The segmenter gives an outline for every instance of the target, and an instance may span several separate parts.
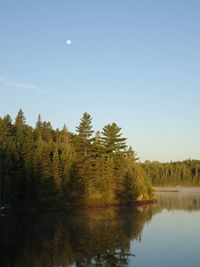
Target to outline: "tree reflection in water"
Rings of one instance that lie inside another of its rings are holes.
[[[64,214],[56,213],[28,213],[24,215],[9,216],[1,219],[0,242],[0,267],[25,267],[38,267],[79,266],[127,266],[130,258],[134,256],[130,254],[130,241],[134,239],[140,239],[144,224],[152,218],[152,209],[150,205],[142,208],[122,208],[90,209],[80,210],[75,212],[70,210]]]
[[[86,209],[75,211],[69,210],[62,214],[57,212],[47,213],[29,213],[0,217],[0,267],[60,267],[75,266],[79,267],[88,266],[108,267],[113,266],[127,266],[129,261],[135,256],[130,254],[130,247],[131,240],[141,240],[141,236],[143,228],[146,222],[150,221],[153,215],[159,213],[164,209],[171,210],[176,210],[183,209],[188,212],[198,210],[200,210],[200,193],[178,192],[180,193],[157,193],[158,202],[158,206],[146,206],[138,208],[125,207],[115,208]],[[135,251],[132,247],[131,251]]]
[[[156,193],[156,197],[158,200],[157,210],[167,209],[168,210],[184,210],[188,212],[194,211],[196,210],[200,210],[200,189],[192,191],[193,190],[189,188],[187,189],[182,188],[184,189],[179,189],[179,191],[177,192],[158,192]]]

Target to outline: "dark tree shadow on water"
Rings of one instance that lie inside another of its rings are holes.
[[[69,210],[64,213],[50,212],[52,213],[31,213],[12,215],[1,218],[0,224],[0,267],[54,267],[61,266],[65,267],[73,265],[78,267],[89,266],[109,267],[116,266],[127,266],[130,258],[134,256],[130,250],[130,245],[131,241],[136,239],[140,240],[144,224],[152,218],[152,208],[149,206],[137,208],[128,207],[118,208],[112,208],[86,209],[75,211]]]

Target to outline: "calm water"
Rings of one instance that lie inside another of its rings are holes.
[[[59,213],[42,213],[14,215],[0,218],[0,267],[42,267],[107,266],[166,267],[181,266],[200,267],[200,190],[193,190],[189,189],[178,193],[158,193],[157,197],[159,201],[157,205],[137,208],[115,208],[84,210],[75,213],[71,211],[63,214]]]

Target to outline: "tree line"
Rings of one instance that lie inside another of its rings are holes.
[[[53,129],[50,122],[42,121],[40,114],[34,127],[28,125],[23,111],[20,109],[14,121],[7,115],[0,119],[0,199],[1,205],[6,204],[16,207],[47,207],[52,208],[63,207],[69,204],[99,204],[122,203],[132,201],[138,199],[149,199],[152,195],[150,180],[140,165],[136,162],[137,158],[135,153],[131,147],[127,147],[126,138],[122,137],[121,129],[115,122],[104,126],[102,130],[94,133],[92,125],[92,119],[90,115],[85,112],[82,117],[79,124],[76,128],[76,133],[70,133],[65,125],[62,130],[58,129]]]
[[[181,162],[179,161],[175,162],[161,163],[157,161],[152,162],[148,161],[145,161],[145,163],[141,164],[143,169],[145,172],[150,178],[153,185],[158,186],[200,186],[200,160],[186,160]]]

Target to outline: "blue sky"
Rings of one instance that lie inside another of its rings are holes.
[[[74,131],[79,122],[83,112],[87,111],[93,118],[94,129],[99,130],[105,125],[114,121],[121,127],[124,134],[128,139],[128,144],[133,146],[141,160],[158,160],[162,161],[179,160],[190,158],[200,159],[200,48],[200,1],[190,0],[104,0],[98,1],[90,0],[28,1],[0,0],[0,117],[8,113],[14,118],[20,107],[24,110],[28,124],[34,125],[39,112],[44,120],[51,121],[53,126],[61,128],[65,122],[70,131]],[[68,39],[72,40],[71,46],[64,43]]]

